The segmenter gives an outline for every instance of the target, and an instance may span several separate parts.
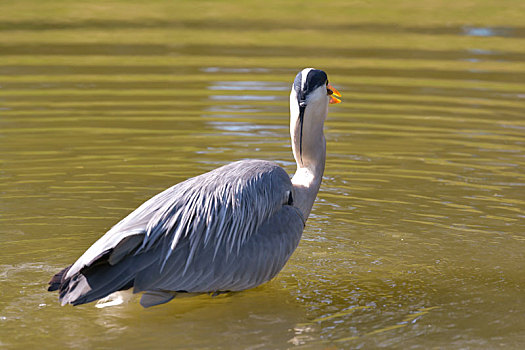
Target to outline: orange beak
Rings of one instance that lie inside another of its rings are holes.
[[[330,101],[329,102],[330,104],[334,104],[341,103],[341,97],[342,97],[338,90],[334,88],[331,84],[328,84],[327,87],[328,93],[330,97]]]

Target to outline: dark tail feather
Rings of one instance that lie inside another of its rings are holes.
[[[133,259],[126,260],[114,266],[110,265],[108,261],[108,254],[103,254],[95,263],[81,270],[72,276],[66,279],[66,276],[72,265],[65,268],[53,276],[49,283],[48,291],[59,291],[59,298],[62,302],[62,305],[69,303],[76,305],[90,302],[106,296],[116,291],[128,289],[133,287],[134,278],[133,271]]]
[[[108,263],[98,265],[95,269],[91,269],[87,271],[82,271],[71,279],[66,287],[61,290],[60,298],[63,304],[69,303],[77,305],[91,302],[104,297],[114,292],[131,288],[134,283],[134,270],[131,258],[130,261],[125,261],[113,266]]]
[[[88,303],[107,296],[114,292],[131,288],[134,286],[136,276],[142,268],[146,268],[157,261],[149,261],[141,256],[133,256],[122,260],[114,265],[110,264],[106,257],[102,257],[89,267],[82,269],[76,274],[64,281],[60,287],[60,300],[62,305],[69,304],[76,305]],[[139,265],[141,269],[136,269]]]
[[[132,288],[134,281],[134,277],[136,273],[136,268],[133,263],[137,258],[133,253],[142,242],[142,235],[134,235],[124,239],[115,247],[104,251],[94,258],[88,266],[85,266],[68,278],[65,278],[71,267],[70,266],[56,274],[49,283],[48,291],[54,291],[59,290],[59,299],[63,305],[69,303],[75,305],[87,303],[106,296],[116,291]]]
[[[73,265],[70,265],[59,272],[52,277],[48,284],[49,284],[48,291],[55,291],[60,289],[65,280],[65,276],[71,267]]]
[[[116,247],[104,251],[96,257],[93,260],[89,265],[82,268],[67,279],[65,277],[71,266],[63,270],[54,276],[49,283],[50,284],[49,291],[59,290],[59,298],[62,305],[69,304],[77,305],[91,302],[107,296],[116,291],[128,289],[134,286],[135,275],[156,261],[140,255],[133,254],[142,241],[141,235],[131,236],[119,243]]]

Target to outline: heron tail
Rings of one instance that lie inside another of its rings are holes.
[[[49,291],[59,290],[60,300],[62,305],[68,304],[77,305],[88,303],[107,296],[114,292],[128,289],[133,287],[135,274],[133,267],[134,259],[126,259],[115,265],[111,265],[107,259],[103,260],[106,257],[102,257],[91,266],[81,269],[78,273],[66,278],[68,272],[71,266],[64,269],[55,275],[49,282]]]
[[[123,239],[114,247],[103,251],[94,258],[87,264],[77,271],[70,270],[72,266],[67,267],[58,273],[50,280],[48,291],[54,291],[58,289],[62,305],[69,304],[77,305],[91,302],[105,297],[114,292],[128,289],[133,287],[136,274],[138,273],[137,266],[142,266],[136,263],[140,257],[134,254],[139,245],[141,244],[143,235],[130,235]],[[144,263],[143,266],[148,267],[149,263]]]
[[[47,283],[49,284],[48,291],[54,291],[59,290],[64,282],[67,272],[68,272],[72,265],[69,266],[63,269],[52,277],[52,279]]]

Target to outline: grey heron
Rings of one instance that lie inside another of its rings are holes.
[[[217,293],[250,289],[268,281],[278,274],[297,247],[320,186],[325,166],[326,143],[323,131],[329,103],[340,103],[341,94],[329,84],[325,71],[307,68],[298,73],[292,85],[290,96],[290,132],[293,153],[298,169],[292,179],[277,163],[263,160],[240,160],[179,183],[148,200],[114,226],[91,246],[75,263],[56,274],[49,282],[49,291],[58,290],[61,304],[83,304],[103,298],[114,292],[133,288],[133,293],[143,292],[140,304],[147,307],[168,302],[179,293]]]

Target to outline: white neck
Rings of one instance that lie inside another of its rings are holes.
[[[322,178],[324,172],[326,155],[326,143],[323,131],[324,121],[327,114],[328,104],[328,100],[317,103],[311,103],[307,106],[303,120],[302,135],[302,139],[299,120],[299,109],[295,97],[295,93],[292,88],[290,110],[291,114],[290,127],[293,154],[297,164],[297,170],[292,179],[294,191],[294,206],[298,207],[302,213],[305,221],[309,215],[321,184]]]

